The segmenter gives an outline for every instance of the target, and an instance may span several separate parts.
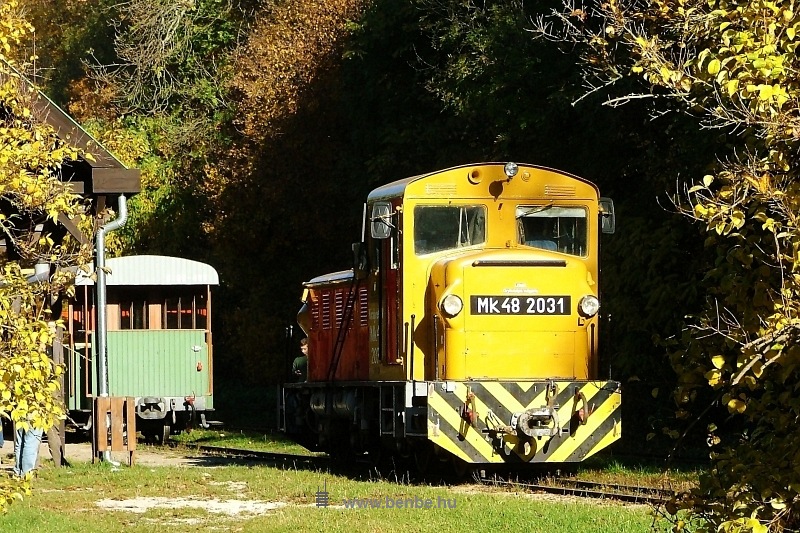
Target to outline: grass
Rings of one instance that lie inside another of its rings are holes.
[[[100,533],[170,531],[218,532],[321,531],[327,532],[392,531],[398,530],[442,532],[472,530],[511,530],[556,533],[632,532],[649,531],[653,523],[648,506],[630,506],[594,501],[532,495],[521,489],[461,484],[445,486],[407,483],[391,483],[383,479],[361,479],[357,475],[295,469],[285,470],[264,466],[184,467],[153,467],[145,466],[113,468],[109,465],[74,462],[71,468],[55,469],[46,462],[36,477],[32,495],[12,505],[8,515],[0,517],[0,532],[75,532]],[[658,464],[639,463],[601,455],[577,467],[577,478],[633,485],[664,486],[662,481],[691,484],[696,480],[697,469],[674,470],[666,479]],[[311,453],[274,432],[198,430],[172,438],[185,445],[199,444],[303,454]],[[387,498],[392,501],[433,502],[430,509],[410,508],[346,508],[343,503],[361,499],[386,505]],[[262,514],[213,512],[215,507],[259,503],[281,505]],[[145,498],[163,498],[159,507],[142,508],[140,513],[109,509],[100,503],[131,506]],[[315,504],[318,491],[328,490],[330,507],[318,508]],[[668,531],[671,525],[660,522],[655,531]],[[435,508],[438,501],[448,502],[443,508]]]
[[[619,459],[612,456],[600,456],[589,460],[579,466],[576,474],[577,478],[603,483],[660,488],[678,491],[684,491],[696,486],[703,469],[700,465],[677,465],[666,468],[662,463],[651,461],[641,461],[634,459]]]
[[[77,532],[98,533],[170,531],[230,531],[234,532],[299,531],[353,532],[358,531],[393,531],[397,530],[443,532],[470,529],[563,532],[630,532],[647,531],[652,521],[645,506],[632,507],[579,501],[544,501],[523,492],[478,490],[472,484],[441,487],[389,483],[381,480],[361,481],[320,471],[282,470],[266,467],[141,467],[112,469],[108,464],[76,464],[70,469],[43,468],[35,481],[33,494],[12,506],[9,514],[0,519],[0,532]],[[446,501],[454,508],[408,509],[347,509],[342,506],[343,501],[354,498],[367,498],[385,503],[386,499]],[[279,502],[284,506],[263,515],[229,515],[210,512],[212,500],[223,502],[231,500]],[[158,496],[168,498],[167,506],[138,513],[110,510],[99,506],[98,502]],[[318,508],[315,504],[316,492],[324,488],[329,492],[330,508]],[[178,497],[204,501],[200,508],[188,508],[178,505]]]

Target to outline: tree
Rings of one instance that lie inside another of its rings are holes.
[[[731,153],[675,200],[686,215],[705,225],[707,247],[716,253],[716,262],[706,275],[709,307],[689,324],[671,359],[681,383],[674,396],[681,408],[705,389],[726,407],[733,421],[742,420],[744,429],[727,438],[719,432],[722,421],[708,424],[712,465],[699,488],[675,500],[666,509],[673,514],[684,508],[690,521],[674,519],[676,530],[693,523],[699,531],[780,531],[800,526],[800,456],[798,452],[800,405],[796,391],[800,383],[800,229],[800,182],[798,174],[800,130],[800,60],[796,54],[800,17],[793,2],[718,0],[703,1],[663,0],[648,3],[616,0],[587,7],[569,2],[550,19],[539,19],[538,30],[541,35],[578,46],[582,53],[586,83],[590,91],[613,87],[621,80],[634,77],[644,82],[640,91],[615,95],[608,103],[615,105],[641,99],[651,100],[655,112],[680,111],[692,115],[700,128],[720,129],[728,134]]]
[[[39,94],[18,72],[25,64],[15,63],[15,47],[32,28],[19,14],[16,0],[6,0],[0,7],[0,234],[6,244],[0,255],[0,417],[12,419],[19,427],[48,428],[65,415],[58,399],[58,379],[64,370],[50,360],[49,351],[58,328],[62,327],[59,308],[53,306],[54,298],[68,291],[75,274],[68,269],[88,262],[91,252],[90,245],[81,245],[57,226],[58,217],[69,217],[85,229],[90,229],[93,221],[85,216],[83,200],[58,178],[63,161],[79,159],[79,152],[64,142],[35,113],[33,103]],[[30,489],[27,480],[5,480],[0,483],[0,512],[5,512],[7,505]],[[39,276],[33,278],[28,270],[35,265],[40,265]]]

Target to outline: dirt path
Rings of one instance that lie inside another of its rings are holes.
[[[220,465],[220,461],[185,450],[168,450],[160,449],[152,452],[145,447],[139,447],[135,453],[135,463],[144,466],[211,466]],[[71,444],[67,443],[65,453],[67,461],[88,462],[92,461],[91,443],[85,443]],[[6,440],[4,444],[0,449],[0,472],[13,469],[14,453],[13,441]],[[46,464],[52,460],[47,444],[43,443],[40,448],[39,457],[39,465]],[[115,452],[110,455],[113,461],[128,464],[128,453]]]

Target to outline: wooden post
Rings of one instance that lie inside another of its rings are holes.
[[[93,421],[94,429],[92,441],[93,464],[101,453],[108,451],[116,452],[125,451],[129,452],[129,463],[132,467],[135,462],[136,439],[135,406],[134,397],[99,397],[94,399],[93,408]]]

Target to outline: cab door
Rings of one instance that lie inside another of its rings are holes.
[[[370,379],[400,379],[396,375],[403,361],[402,331],[401,272],[401,256],[402,214],[398,209],[400,202],[398,198],[393,201],[377,202],[372,206],[370,220],[372,247],[371,254],[372,258],[369,301],[370,343]]]

